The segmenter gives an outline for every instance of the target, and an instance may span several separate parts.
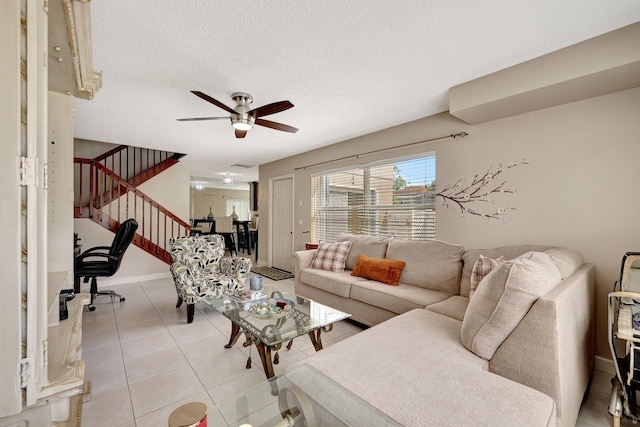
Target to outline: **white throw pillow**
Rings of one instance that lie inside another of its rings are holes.
[[[502,264],[495,268],[484,278],[470,301],[462,323],[461,335],[462,343],[467,349],[486,360],[490,360],[500,345],[511,333],[528,312],[536,301],[556,286],[561,280],[560,273],[547,253],[537,252],[530,252]]]

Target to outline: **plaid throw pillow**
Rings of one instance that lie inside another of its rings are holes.
[[[312,261],[310,266],[313,268],[338,272],[343,272],[345,267],[345,262],[352,244],[351,240],[331,244],[327,243],[320,243]]]
[[[484,277],[485,277],[496,267],[507,261],[507,259],[502,256],[497,259],[493,259],[482,255],[481,254],[472,269],[470,283],[470,287],[469,298],[473,297],[474,294],[478,286]]]

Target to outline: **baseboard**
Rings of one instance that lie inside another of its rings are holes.
[[[606,358],[599,356],[594,356],[594,369],[603,372],[613,375],[615,375],[615,368],[612,359]]]
[[[169,278],[171,279],[172,277],[170,272],[162,272],[164,273],[159,273],[144,275],[123,277],[101,278],[99,280],[99,286],[113,286],[132,283],[154,280]]]

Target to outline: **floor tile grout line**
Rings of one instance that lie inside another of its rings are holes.
[[[159,311],[154,302],[150,299],[151,304],[153,305],[154,309],[160,318],[164,326],[167,330],[176,344],[180,352],[183,356],[186,362],[196,378],[211,401],[215,403],[213,399],[209,393],[205,385],[198,375],[194,367],[181,346],[176,340],[175,337],[169,328],[165,320],[161,315]],[[148,296],[146,290],[142,287],[143,292]],[[164,280],[171,284],[168,280]],[[214,327],[216,325],[212,324]],[[171,404],[166,406],[171,406]],[[194,396],[198,394],[196,393]],[[176,300],[177,302],[177,295]]]
[[[169,329],[165,320],[161,315],[158,309],[153,301],[143,286],[139,284],[142,291],[153,307],[164,327],[167,331],[183,356],[189,367],[203,387],[206,393],[206,389],[196,374],[179,344],[176,340],[174,336]],[[142,414],[138,416],[135,414],[135,410],[133,410],[133,402],[131,396],[130,389],[129,394],[131,401],[132,410],[134,414],[134,418],[133,420],[137,425],[136,420],[157,411],[159,411],[176,403],[176,402],[171,403],[148,413]],[[129,389],[130,385],[136,383],[129,383],[129,378],[127,375],[127,384]],[[192,396],[189,396],[185,398],[186,400]],[[195,393],[193,396],[197,395],[199,393]],[[125,365],[125,373],[126,371],[126,363]],[[162,280],[168,281],[164,279]]]
[[[127,372],[127,365],[125,362],[124,352],[122,346],[122,339],[120,335],[120,327],[116,313],[114,305],[112,303],[112,308],[114,313],[114,317],[116,321],[116,328],[118,335],[121,352],[123,366],[125,373],[125,377],[127,384],[127,391],[129,398],[129,402],[131,409],[132,416],[132,420],[135,426],[137,421],[135,421],[136,417],[135,410],[133,406],[133,400],[130,387],[129,376]],[[139,282],[135,282],[143,291],[142,287]]]

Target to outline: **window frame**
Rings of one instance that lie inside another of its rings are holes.
[[[425,173],[420,177],[426,184],[432,176],[430,183],[421,186],[430,187],[436,180],[436,151],[430,151],[411,155],[398,157],[327,170],[311,174],[311,240],[316,241],[334,241],[341,232],[358,233],[422,240],[435,239],[435,197],[429,188],[420,196],[421,203],[396,203],[397,199],[393,188],[380,188],[372,184],[372,168],[383,166],[393,167],[400,163],[415,160],[425,160]],[[346,194],[347,205],[335,206],[329,204],[332,191],[334,195],[342,193]],[[350,186],[336,181],[332,184],[330,181],[332,177],[336,178],[343,172],[351,172],[353,176]],[[331,221],[327,216],[343,213],[346,218]],[[350,204],[349,200],[357,194],[361,195],[361,203]],[[391,204],[381,204],[380,200],[385,197],[391,197]],[[357,187],[354,182],[356,175],[363,180]],[[427,165],[432,157],[433,167],[427,170]],[[385,179],[375,175],[376,180]],[[354,213],[359,216],[352,220]],[[395,183],[395,171],[392,179]],[[407,227],[398,224],[404,223]]]

